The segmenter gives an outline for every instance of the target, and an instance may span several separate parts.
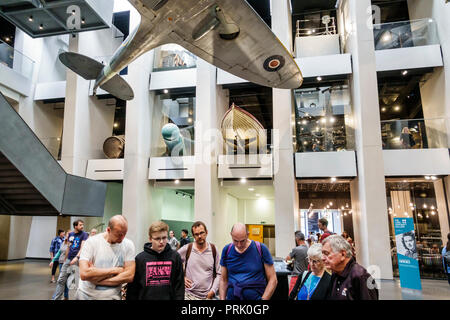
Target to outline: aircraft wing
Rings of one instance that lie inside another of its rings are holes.
[[[254,10],[248,4],[245,0],[185,0],[181,1],[165,0],[128,0],[136,8],[143,18],[140,28],[147,29],[149,34],[155,37],[154,41],[148,42],[144,49],[148,50],[165,43],[177,43],[204,60],[230,73],[247,80],[265,86],[286,89],[300,88],[303,80],[301,72],[293,57]],[[151,28],[146,24],[152,24]]]
[[[254,10],[243,0],[217,0],[208,2],[212,3],[208,8],[184,21],[178,20],[170,34],[171,42],[175,42],[206,61],[230,73],[242,78],[261,85],[285,89],[291,89],[300,87],[303,80],[301,72],[293,57]],[[196,2],[199,0],[186,0],[182,2]]]

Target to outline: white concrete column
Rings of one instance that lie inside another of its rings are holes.
[[[202,221],[207,225],[210,241],[214,242],[216,237],[215,232],[215,216],[218,215],[221,208],[220,203],[220,187],[217,172],[217,158],[221,149],[220,121],[228,107],[228,98],[224,89],[217,85],[216,74],[216,68],[203,60],[199,58],[197,62],[196,110],[195,129],[195,195],[194,206],[195,210],[194,219]]]
[[[450,233],[450,226],[448,206],[449,204],[446,200],[450,194],[448,189],[449,175],[443,179],[440,179],[434,182],[434,186],[437,206],[437,213],[438,213],[440,229],[442,242],[445,247],[447,240],[447,234]],[[446,196],[445,191],[448,191]]]
[[[34,101],[34,93],[38,77],[41,72],[47,72],[39,67],[42,59],[43,47],[43,39],[33,39],[17,28],[15,43],[15,49],[25,56],[20,56],[16,55],[14,65],[22,70],[33,72],[30,73],[32,84],[31,90],[28,96],[19,96],[16,110],[23,119],[38,137],[43,141],[46,136],[52,135],[58,131],[55,127],[55,120],[52,116],[53,112],[49,110],[49,106],[42,106]],[[26,256],[33,217],[10,216],[3,218],[9,220],[9,228],[6,260],[24,259]],[[47,246],[45,235],[42,242],[37,244]],[[31,64],[31,60],[35,61],[33,70],[30,69]]]
[[[414,0],[408,0],[408,9],[411,20],[432,18],[436,22],[437,32],[442,49],[444,67],[440,68],[436,68],[431,78],[421,87],[421,91],[423,106],[423,110],[425,118],[439,118],[443,120],[434,120],[427,123],[427,134],[431,147],[448,147],[450,142],[450,4],[445,1],[433,0],[428,1]],[[431,131],[429,135],[428,131]]]
[[[358,262],[365,266],[375,265],[380,267],[382,279],[393,279],[390,251],[389,233],[383,159],[376,69],[373,30],[367,25],[370,18],[367,12],[371,5],[371,0],[347,0],[346,5],[346,28],[348,33],[347,46],[347,52],[352,53],[353,69],[353,74],[351,79],[352,97],[355,125],[355,135],[358,176],[351,184],[352,210],[353,224]]]
[[[125,153],[125,165],[123,187],[123,210],[122,214],[127,218],[129,227],[127,237],[133,241],[138,252],[142,249],[145,242],[148,242],[148,230],[151,223],[161,219],[161,210],[160,206],[156,204],[152,197],[153,188],[148,178],[148,170],[151,146],[152,118],[153,109],[156,105],[154,92],[149,92],[149,79],[154,56],[153,51],[146,54],[131,64],[128,69],[128,81],[134,91],[135,96],[133,100],[127,102],[126,110]]]
[[[97,97],[89,96],[89,81],[85,80],[68,69],[67,74],[66,96],[65,103],[62,149],[62,155],[61,159],[63,168],[69,173],[81,176],[85,176],[88,159],[100,159],[105,158],[102,149],[104,140],[112,135],[115,108],[111,106],[106,106],[106,100],[99,100]],[[70,38],[70,43],[69,48],[71,52],[76,52],[90,56],[96,39],[96,33],[85,33]]]
[[[293,116],[293,93],[291,90],[273,89],[273,128],[274,132],[273,139],[274,175],[275,217],[275,235],[276,239],[275,250],[276,257],[284,257],[289,253],[294,242],[295,222],[295,218],[298,211],[298,197],[294,166],[293,130],[292,126]],[[290,5],[288,0],[272,1],[272,30],[289,51],[292,46],[292,30],[291,26],[292,14],[290,10]]]

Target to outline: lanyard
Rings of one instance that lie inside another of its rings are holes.
[[[321,279],[319,277],[319,279],[316,284],[312,290],[308,290],[308,287],[305,286],[305,287],[307,291],[307,300],[310,300],[310,295],[314,292],[318,285]]]

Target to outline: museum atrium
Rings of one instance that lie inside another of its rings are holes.
[[[68,230],[79,216],[85,221],[85,231],[95,228],[102,233],[112,215],[121,214],[128,219],[128,236],[139,251],[148,240],[148,228],[153,221],[164,220],[178,238],[182,229],[190,230],[193,221],[202,220],[208,227],[208,239],[220,248],[230,242],[230,229],[237,221],[247,224],[251,238],[266,244],[274,257],[286,257],[294,245],[294,232],[300,230],[306,235],[319,232],[318,219],[327,217],[330,231],[340,234],[346,231],[354,241],[358,262],[364,266],[379,265],[381,279],[392,280],[399,276],[393,218],[413,217],[417,243],[421,243],[419,254],[420,274],[423,279],[445,279],[441,256],[431,249],[446,246],[449,229],[450,183],[449,141],[450,137],[450,5],[443,0],[302,0],[251,0],[247,1],[293,57],[303,76],[302,85],[291,90],[258,84],[209,63],[176,42],[169,39],[124,67],[120,74],[135,94],[132,99],[120,99],[103,87],[97,88],[96,77],[86,80],[67,69],[59,55],[69,51],[89,57],[103,65],[110,63],[116,51],[141,22],[141,14],[125,0],[47,1],[44,7],[38,0],[0,1],[0,254],[0,260],[49,259],[48,248],[58,229]],[[219,55],[258,57],[265,38],[254,36],[255,45],[224,53],[213,47]],[[66,2],[75,3],[81,8],[81,29],[69,29],[65,22],[72,14]],[[284,59],[269,61],[269,68],[276,68]]]

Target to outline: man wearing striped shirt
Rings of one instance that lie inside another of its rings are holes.
[[[192,226],[191,231],[194,237],[195,241],[184,246],[178,250],[184,264],[185,270],[185,300],[201,300],[214,299],[219,291],[219,283],[221,274],[220,267],[220,260],[217,256],[217,251],[214,245],[206,241],[208,233],[206,225],[202,221],[197,221]]]

